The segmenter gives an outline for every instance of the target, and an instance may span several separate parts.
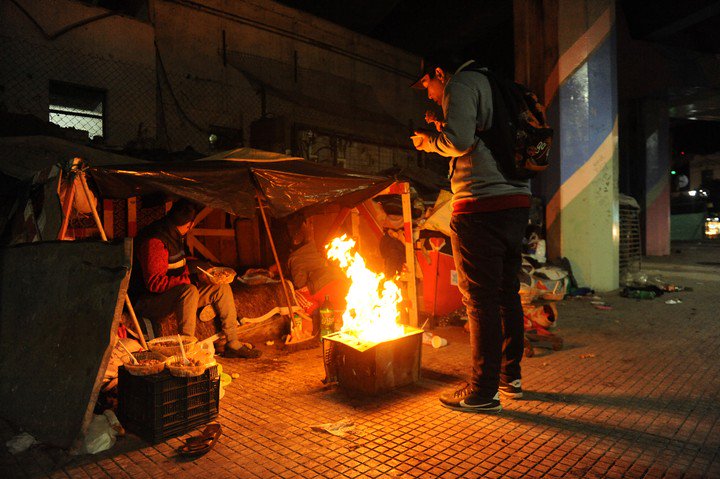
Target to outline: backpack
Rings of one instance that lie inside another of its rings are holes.
[[[509,179],[524,180],[530,179],[549,167],[549,157],[553,136],[553,129],[547,124],[544,107],[533,92],[523,85],[500,77],[487,69],[468,69],[485,75],[490,83],[493,101],[493,121],[490,129],[477,132],[478,136],[492,152],[502,173]]]

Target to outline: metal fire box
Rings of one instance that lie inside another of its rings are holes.
[[[417,382],[420,377],[422,342],[422,330],[405,325],[405,333],[402,337],[379,343],[361,343],[342,333],[334,333],[323,338],[330,342],[331,354],[330,361],[340,387],[351,395],[376,395]]]

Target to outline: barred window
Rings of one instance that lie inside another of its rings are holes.
[[[83,86],[51,81],[49,95],[49,122],[65,128],[73,128],[87,132],[90,139],[96,136],[104,136],[105,91]]]

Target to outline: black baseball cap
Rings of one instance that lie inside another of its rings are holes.
[[[437,50],[425,56],[421,59],[420,72],[419,77],[411,84],[411,88],[424,91],[425,87],[421,84],[423,79],[428,74],[432,79],[436,68],[440,68],[447,73],[454,73],[465,61],[458,52],[445,50]]]
[[[431,65],[427,58],[423,57],[421,60],[420,69],[420,73],[418,77],[410,86],[413,89],[419,90],[423,90],[426,88],[422,85],[422,81],[424,77],[434,71],[435,66]]]

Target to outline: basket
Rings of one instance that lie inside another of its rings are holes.
[[[237,275],[236,271],[231,268],[227,267],[213,267],[206,270],[214,276],[205,275],[208,280],[214,285],[227,284],[232,283]]]
[[[190,361],[200,362],[196,365],[183,365],[184,359],[180,356],[172,356],[166,360],[165,365],[172,376],[179,377],[194,377],[202,375],[207,368],[207,364],[196,359],[189,358]]]
[[[158,353],[166,357],[181,355],[181,351],[177,335],[172,336],[165,336],[153,339],[148,342],[148,346],[151,351]],[[182,342],[186,355],[194,351],[198,340],[195,337],[182,335]]]
[[[146,376],[161,373],[165,368],[166,357],[158,353],[151,351],[141,351],[133,354],[136,360],[140,361],[150,359],[158,360],[158,363],[149,365],[137,365],[133,364],[131,359],[127,354],[123,358],[123,365],[129,374],[136,376]]]

